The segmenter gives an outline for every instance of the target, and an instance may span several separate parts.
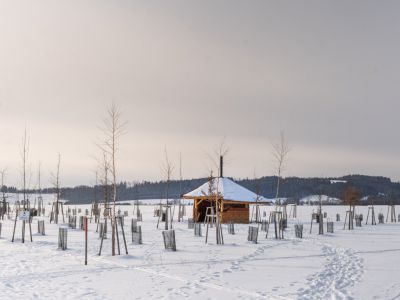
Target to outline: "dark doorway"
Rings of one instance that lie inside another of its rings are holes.
[[[207,207],[211,207],[212,206],[212,202],[208,200],[203,200],[202,202],[197,205],[197,213],[196,211],[197,219],[194,221],[199,222],[204,222],[206,214]]]

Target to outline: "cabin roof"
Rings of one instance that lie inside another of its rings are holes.
[[[205,183],[194,190],[190,192],[183,195],[183,198],[190,199],[200,198],[205,197],[209,197],[217,191],[217,184],[218,186],[218,191],[221,195],[222,199],[231,201],[253,203],[259,202],[266,203],[271,203],[272,201],[261,196],[247,189],[236,183],[233,180],[223,177],[212,179],[211,194],[210,191],[210,180]]]

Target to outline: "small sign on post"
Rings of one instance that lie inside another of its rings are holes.
[[[27,210],[23,211],[20,211],[19,214],[19,219],[23,221],[29,221],[30,214],[31,213]]]

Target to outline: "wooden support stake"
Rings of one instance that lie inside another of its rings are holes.
[[[12,242],[14,242],[15,232],[17,220],[17,217],[18,211],[16,211],[16,215],[15,218],[13,231]]]
[[[115,217],[114,221],[115,225],[114,223],[116,237],[117,239],[118,255],[120,255],[120,245],[119,241],[118,226],[117,217]]]
[[[125,246],[126,254],[128,254],[128,252],[126,240],[124,231],[124,227],[122,223],[122,222],[120,223],[123,237],[124,244]]]
[[[88,244],[88,218],[86,217],[84,217],[84,222],[85,238],[85,265],[87,265],[88,260],[87,260]]]

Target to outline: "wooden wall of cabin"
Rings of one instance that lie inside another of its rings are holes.
[[[228,222],[247,224],[249,223],[249,204],[233,203],[229,203],[223,202],[223,205],[221,215],[221,222],[224,223],[230,223]]]
[[[221,223],[230,223],[228,222],[247,224],[249,223],[249,204],[245,203],[229,202],[222,201],[222,206],[220,215]],[[195,199],[193,207],[193,218],[195,222],[204,222],[206,208],[211,206],[211,201],[204,199]]]

